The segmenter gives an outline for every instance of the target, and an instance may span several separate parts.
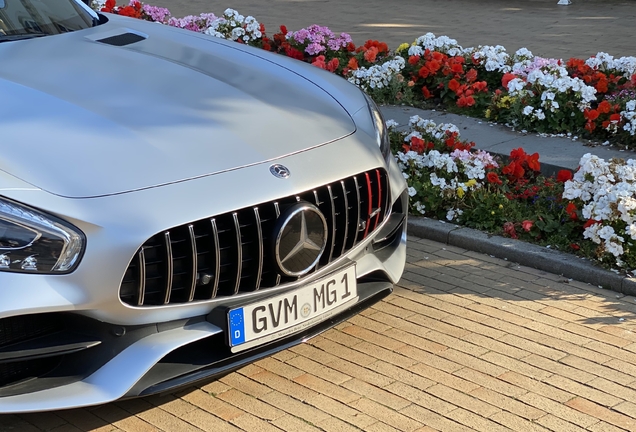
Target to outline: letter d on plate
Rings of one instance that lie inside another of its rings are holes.
[[[230,341],[232,346],[244,343],[245,341],[244,319],[243,308],[238,308],[229,312],[229,321]]]

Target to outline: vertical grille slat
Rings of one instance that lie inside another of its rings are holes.
[[[349,220],[349,211],[348,194],[346,186],[344,181],[341,181],[340,183],[342,191],[342,194],[344,202],[344,212],[343,210],[344,218],[344,231],[343,236],[342,247],[339,256],[345,255],[348,236]]]
[[[254,207],[255,224],[257,232],[258,252],[258,265],[256,275],[255,290],[258,290],[260,287],[262,277],[264,257],[264,247],[263,242],[262,223],[258,207]]]
[[[331,209],[330,217],[331,219],[329,224],[327,225],[331,227],[331,234],[328,241],[327,246],[329,253],[327,262],[331,262],[336,242],[336,210],[333,191],[330,185],[327,188],[329,196],[330,204],[330,211]]]
[[[164,295],[163,300],[163,304],[168,304],[170,301],[174,273],[173,264],[174,266],[170,232],[168,230],[164,235],[165,258],[164,260],[166,268],[165,269],[166,275]]]
[[[220,247],[219,242],[218,229],[216,224],[216,220],[214,218],[210,220],[212,229],[212,233],[214,246],[214,261],[215,261],[213,285],[211,297],[212,299],[216,297],[218,292],[219,287],[220,271]]]
[[[137,256],[138,261],[137,266],[138,270],[137,299],[137,305],[141,307],[144,303],[146,284],[146,265],[144,248],[142,245]]]
[[[355,188],[356,198],[356,204],[353,205],[357,207],[356,212],[356,217],[354,221],[356,228],[354,236],[353,245],[354,247],[358,243],[359,239],[359,234],[361,226],[363,222],[362,215],[362,207],[360,191],[360,186],[358,180],[355,175],[353,178]]]
[[[191,269],[190,276],[191,282],[188,295],[187,297],[189,302],[193,301],[195,294],[197,282],[198,266],[198,255],[197,251],[196,238],[194,230],[194,225],[190,224],[188,227],[189,239],[191,247]]]
[[[376,191],[377,199],[377,208],[373,211],[377,212],[375,218],[373,230],[377,228],[380,222],[383,203],[382,199],[383,197],[383,189],[382,187],[380,171],[376,169],[376,174],[377,184],[376,188],[377,192]]]
[[[243,260],[240,224],[238,218],[238,213],[234,212],[232,215],[234,225],[234,229],[236,236],[236,248],[237,252],[236,263],[237,268],[236,269],[235,284],[233,290],[233,294],[237,294],[239,291],[242,270]]]
[[[387,173],[382,169],[374,169],[335,182],[276,200],[171,228],[148,239],[136,253],[125,274],[120,287],[120,297],[123,302],[135,306],[151,306],[207,300],[263,289],[272,288],[297,279],[284,276],[277,270],[272,252],[277,221],[290,206],[300,201],[312,202],[322,213],[327,221],[327,245],[318,265],[309,274],[346,254],[375,231],[387,216],[390,199]]]
[[[370,223],[371,222],[370,217],[372,213],[373,198],[372,195],[372,188],[369,173],[365,173],[365,177],[367,189],[367,210],[365,227],[364,234],[362,238],[363,240],[368,236]]]

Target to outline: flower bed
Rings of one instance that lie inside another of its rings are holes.
[[[347,33],[336,35],[327,28],[315,25],[292,32],[283,26],[269,38],[262,24],[231,9],[218,17],[211,13],[181,18],[172,17],[168,10],[132,0],[128,5],[117,6],[114,0],[92,1],[96,9],[200,32],[285,55],[340,75],[359,86],[379,103],[440,104],[451,110],[508,124],[516,128],[546,133],[562,133],[613,142],[622,146],[636,148],[636,57],[615,58],[603,52],[586,60],[576,59],[564,60],[541,58],[522,48],[511,55],[501,46],[460,47],[454,39],[429,33],[392,51],[385,43],[371,40],[356,47]],[[636,161],[614,160],[607,162],[589,154],[583,157],[576,173],[564,170],[554,179],[540,175],[539,155],[515,149],[505,163],[482,151],[471,151],[474,144],[462,141],[457,127],[413,117],[406,132],[397,132],[395,122],[388,121],[394,153],[409,185],[412,213],[426,215],[592,257],[607,265],[633,271],[636,267]]]

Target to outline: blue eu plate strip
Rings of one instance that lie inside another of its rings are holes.
[[[245,338],[244,317],[243,308],[240,308],[229,311],[229,319],[230,341],[232,346],[236,346],[245,342]]]

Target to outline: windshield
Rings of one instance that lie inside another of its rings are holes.
[[[89,28],[99,24],[99,16],[79,0],[0,0],[0,36],[52,35]]]

